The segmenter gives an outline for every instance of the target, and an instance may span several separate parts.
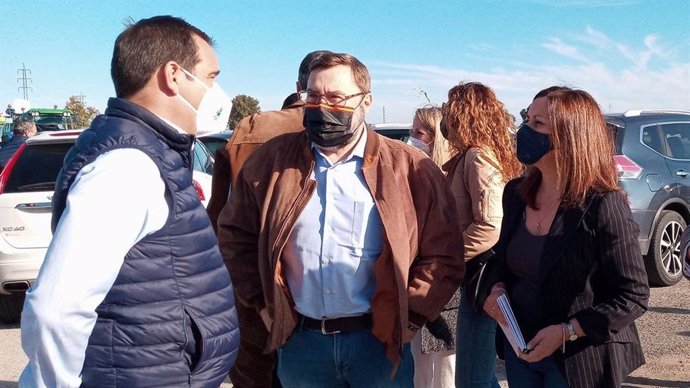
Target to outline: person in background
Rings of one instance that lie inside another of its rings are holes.
[[[286,133],[298,132],[304,129],[302,121],[304,101],[299,98],[299,92],[305,88],[310,73],[309,66],[311,62],[330,50],[318,50],[309,53],[303,58],[298,70],[298,78],[296,82],[296,92],[289,95],[286,100],[291,99],[292,103],[278,111],[269,111],[257,113],[243,118],[237,125],[224,150],[216,153],[216,160],[212,180],[212,193],[207,207],[207,211],[214,229],[217,228],[217,219],[222,209],[228,201],[231,190],[244,163],[253,151],[267,141],[279,135]],[[240,357],[238,368],[243,366],[242,355]],[[238,388],[243,388],[240,381]],[[260,367],[262,374],[264,369]]]
[[[451,231],[458,228],[454,204],[441,172],[428,157],[398,141],[382,137],[366,126],[365,116],[372,106],[369,71],[358,59],[348,54],[327,53],[311,63],[311,73],[303,95],[305,131],[278,136],[255,151],[249,158],[240,172],[229,203],[219,217],[219,234],[223,253],[237,286],[237,299],[259,311],[269,332],[267,351],[278,349],[278,375],[284,387],[413,387],[413,362],[408,343],[425,323],[435,319],[459,285],[464,272],[460,243]]]
[[[212,194],[207,207],[207,212],[214,228],[217,228],[218,215],[227,202],[232,188],[236,183],[238,174],[245,162],[252,152],[268,140],[281,134],[299,132],[303,131],[303,111],[304,101],[300,99],[298,93],[292,93],[298,97],[293,103],[279,111],[270,111],[253,114],[241,120],[236,127],[226,147],[218,151],[212,180]],[[230,376],[234,386],[238,388],[261,388],[280,387],[280,382],[275,375],[276,365],[276,357],[275,352],[264,354],[268,334],[257,311],[251,307],[238,302],[237,307],[241,332],[239,353],[237,361],[231,370]],[[296,88],[298,92],[306,87],[310,72],[310,63],[329,51],[319,50],[308,53],[300,63]]]
[[[507,295],[527,345],[527,351],[515,350],[507,340],[502,340],[508,381],[511,388],[606,388],[620,387],[625,377],[645,362],[635,322],[647,309],[649,291],[646,273],[638,242],[639,228],[634,220],[625,194],[620,187],[613,161],[613,146],[601,111],[596,101],[585,91],[556,86],[539,92],[529,108],[527,120],[516,134],[518,160],[529,166],[523,177],[507,183],[503,199],[504,216],[499,240],[495,248],[498,263],[504,266],[503,278],[494,285],[483,310],[496,320],[506,322],[497,305],[497,297]]]
[[[105,114],[97,116],[68,152],[57,180],[52,205],[52,227],[54,235],[35,283],[28,291],[21,319],[22,345],[30,361],[19,379],[19,387],[217,387],[223,382],[236,358],[239,338],[232,283],[221,256],[215,234],[192,183],[192,171],[194,134],[221,132],[227,123],[232,102],[215,80],[221,70],[209,36],[182,19],[170,16],[157,16],[130,24],[116,39],[110,71],[118,98],[110,98]]]
[[[0,172],[17,151],[21,145],[25,143],[27,139],[37,134],[37,128],[33,120],[27,119],[19,118],[14,120],[13,125],[13,130],[14,136],[8,141],[2,143],[2,147],[0,147]]]
[[[300,101],[299,93],[292,93],[285,98],[282,104],[281,109],[287,109],[292,106],[296,104]]]
[[[418,388],[437,388],[454,387],[455,365],[455,337],[457,310],[460,299],[459,289],[444,307],[437,319],[424,325],[411,343],[411,348],[415,363],[414,386]],[[451,158],[451,149],[447,141],[440,132],[441,108],[430,106],[416,110],[407,144],[416,147],[431,157],[434,162],[439,168]]]
[[[478,269],[472,258],[492,248],[498,239],[502,215],[500,199],[507,181],[518,176],[523,169],[514,153],[514,145],[509,130],[513,124],[511,116],[507,114],[504,105],[498,99],[492,89],[480,83],[468,82],[459,84],[448,91],[448,100],[442,107],[442,132],[451,145],[458,151],[454,158],[443,166],[456,204],[464,246],[464,259],[467,265],[466,280]],[[455,380],[457,388],[484,387],[488,388],[499,387],[495,374],[495,336],[496,324],[488,315],[474,311],[463,290],[457,317],[457,347]]]
[[[411,131],[407,143],[421,150],[425,153],[440,167],[450,159],[455,151],[443,136],[440,130],[441,112],[440,108],[432,106],[427,106],[416,110]]]

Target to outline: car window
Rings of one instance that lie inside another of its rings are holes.
[[[69,143],[64,144],[45,144],[26,147],[16,162],[7,181],[4,191],[6,193],[45,191],[51,191],[55,189],[55,182],[59,172],[63,165],[63,161],[66,154],[73,144]]]
[[[668,156],[665,144],[663,140],[663,136],[657,124],[655,124],[642,127],[642,142],[649,147],[663,155]]]
[[[210,174],[213,172],[214,161],[203,144],[199,141],[196,141],[194,148],[194,170]]]
[[[667,123],[659,125],[667,146],[667,156],[676,159],[690,159],[690,123]]]
[[[399,140],[405,142],[408,140],[410,133],[410,129],[375,129],[376,132],[384,136],[392,139]]]

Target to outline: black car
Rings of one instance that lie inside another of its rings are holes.
[[[208,135],[199,136],[198,139],[207,147],[210,152],[212,156],[215,156],[218,149],[226,145],[233,132],[232,130],[227,130],[222,132]]]
[[[616,153],[614,157],[621,185],[627,193],[634,219],[640,226],[639,244],[644,257],[650,285],[667,286],[675,284],[682,278],[681,235],[690,221],[690,111],[641,111],[637,110],[618,114],[606,114],[606,120],[615,141]]]
[[[409,137],[411,131],[412,125],[410,124],[371,124],[370,127],[376,132],[386,137],[398,140],[405,142]]]

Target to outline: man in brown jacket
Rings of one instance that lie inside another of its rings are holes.
[[[281,134],[303,131],[303,108],[304,102],[299,100],[279,111],[262,112],[243,118],[236,127],[228,144],[217,152],[212,181],[212,194],[207,207],[207,211],[214,229],[217,229],[218,215],[227,202],[230,192],[245,161],[254,150],[270,139]],[[274,375],[276,360],[275,352],[263,353],[268,333],[255,309],[237,302],[236,306],[238,314],[241,334],[238,358],[230,373],[231,380],[236,388],[260,388],[281,387]],[[309,66],[312,61],[328,51],[321,50],[308,53],[300,64],[296,85],[297,93],[306,87],[310,71]]]
[[[421,326],[437,317],[460,283],[464,274],[461,240],[457,238],[459,228],[453,198],[441,172],[428,157],[401,142],[385,138],[368,129],[363,119],[371,107],[370,80],[367,68],[352,55],[329,53],[312,62],[308,86],[303,94],[305,131],[280,136],[271,140],[251,155],[238,175],[229,204],[221,213],[218,224],[221,248],[231,273],[238,301],[258,311],[269,332],[265,351],[278,350],[278,375],[284,387],[315,387],[338,386],[365,387],[391,386],[412,387],[413,365],[409,342]]]

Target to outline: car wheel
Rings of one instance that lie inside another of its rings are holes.
[[[650,285],[657,286],[670,286],[676,284],[682,277],[682,261],[680,243],[682,234],[687,225],[685,221],[681,215],[674,211],[669,210],[665,210],[661,212],[659,220],[655,227],[651,242],[650,251],[645,261]]]
[[[25,293],[24,292],[15,294],[7,295],[0,295],[0,321],[7,324],[11,324],[18,323],[20,320],[22,310],[25,298]]]

